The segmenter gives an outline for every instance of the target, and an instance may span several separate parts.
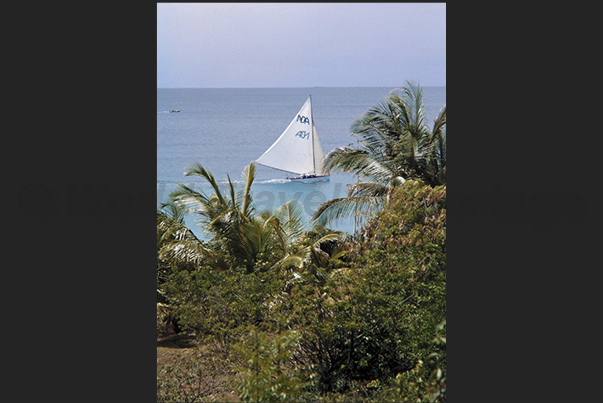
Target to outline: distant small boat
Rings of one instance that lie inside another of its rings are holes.
[[[180,112],[180,110],[171,110],[168,112],[172,113],[176,112]]]
[[[329,181],[329,173],[324,171],[323,166],[324,157],[313,119],[311,97],[309,97],[293,120],[281,135],[267,151],[256,160],[257,163],[272,168],[300,175],[296,177],[287,177],[285,179],[302,182]]]

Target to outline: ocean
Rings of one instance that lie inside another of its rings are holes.
[[[312,98],[314,120],[324,153],[336,147],[356,144],[349,130],[351,123],[369,108],[384,100],[393,87],[314,87],[310,88],[227,88],[157,89],[157,206],[168,199],[168,195],[180,183],[208,193],[211,189],[201,178],[184,176],[182,172],[194,162],[198,162],[210,171],[218,181],[226,187],[228,175],[237,186],[242,187],[241,175],[244,167],[264,153],[280,135],[295,116],[310,94]],[[299,183],[287,181],[285,172],[258,165],[252,191],[256,210],[273,209],[294,198],[303,203],[306,219],[320,203],[332,199],[346,196],[348,185],[357,181],[355,176],[344,173],[332,173],[329,182]],[[446,87],[423,87],[423,91],[427,122],[431,126],[441,107],[446,104]],[[355,225],[351,218],[331,224],[331,228],[352,233]],[[186,215],[185,224],[200,238],[209,239],[196,224],[194,216]]]

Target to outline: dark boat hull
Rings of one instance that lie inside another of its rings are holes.
[[[329,181],[330,179],[330,175],[326,175],[318,176],[319,175],[312,177],[287,177],[288,180],[297,182],[310,183],[324,181]]]

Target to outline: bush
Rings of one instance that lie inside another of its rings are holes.
[[[445,318],[446,304],[445,235],[446,212],[445,207],[445,186],[432,189],[417,182],[410,182],[395,192],[389,205],[365,228],[364,239],[357,243],[348,263],[352,267],[345,276],[332,275],[324,286],[312,286],[308,283],[300,284],[292,293],[293,307],[291,319],[302,333],[300,360],[316,371],[319,393],[349,391],[356,380],[365,382],[381,380],[385,385],[398,374],[403,374],[411,370],[435,350],[432,341],[436,336],[436,328]]]
[[[294,331],[284,331],[274,337],[270,337],[267,333],[252,329],[244,340],[238,344],[236,349],[242,358],[244,364],[241,368],[242,376],[237,385],[240,398],[244,401],[259,402],[298,401],[302,395],[302,390],[307,384],[304,373],[300,368],[295,366],[292,359],[294,351],[298,346],[299,334]]]
[[[165,293],[170,304],[175,307],[180,326],[186,331],[193,332],[202,337],[210,336],[218,338],[228,342],[233,335],[242,333],[236,329],[242,326],[253,325],[265,330],[276,329],[277,321],[271,314],[271,309],[284,286],[284,281],[280,279],[278,273],[272,272],[263,272],[259,269],[249,275],[245,268],[229,270],[217,270],[210,267],[202,267],[195,271],[180,271],[172,273],[167,279],[164,285]],[[257,262],[256,266],[261,266],[261,262]]]

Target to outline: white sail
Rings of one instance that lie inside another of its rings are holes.
[[[312,134],[313,140],[314,165],[314,173],[317,175],[324,175],[323,169],[323,165],[324,157],[321,145],[319,140],[314,122],[312,122],[313,130]]]
[[[324,155],[317,136],[312,114],[311,97],[309,97],[293,120],[281,135],[269,149],[261,156],[256,161],[257,163],[277,169],[298,174],[302,174],[306,173],[310,174],[323,175],[322,168]]]

